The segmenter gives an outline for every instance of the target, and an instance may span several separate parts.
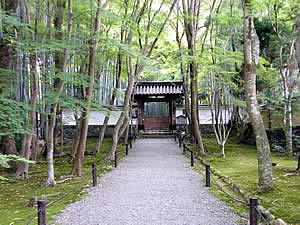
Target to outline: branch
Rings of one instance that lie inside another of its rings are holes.
[[[152,44],[150,49],[147,55],[147,57],[150,57],[155,46],[162,32],[163,31],[166,24],[169,19],[170,16],[172,12],[177,1],[178,0],[174,0],[170,9],[168,15],[165,20],[158,33]]]

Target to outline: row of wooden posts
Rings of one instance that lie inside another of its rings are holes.
[[[47,205],[46,204],[46,200],[39,200],[37,201],[38,205],[38,225],[46,225],[46,209]],[[97,181],[97,168],[96,163],[92,163],[92,181],[93,187],[96,187],[98,182]],[[131,150],[133,142],[135,142],[136,138],[136,135],[132,135],[134,136],[128,138],[129,144],[125,144],[125,154],[128,155],[129,151],[129,147]],[[116,149],[114,156],[114,165],[116,169],[118,166],[118,152]]]
[[[258,199],[256,198],[251,198],[249,199],[249,203],[245,203],[249,206],[250,212],[249,211],[250,217],[250,225],[257,225],[258,223],[258,212],[257,214]],[[46,201],[44,200],[38,200],[38,225],[46,225]],[[176,138],[178,138],[178,142],[180,149],[183,145],[183,154],[185,155],[188,150],[190,153],[191,166],[193,167],[194,165],[194,151],[189,148],[184,142],[183,144],[183,138],[179,135],[175,135],[174,138],[176,142]],[[92,163],[92,169],[93,187],[97,187],[97,170],[96,163]],[[210,171],[211,173],[210,165],[205,164],[206,170],[206,187],[211,187],[211,183],[210,180],[211,176]],[[132,141],[135,141],[136,137],[135,135],[134,137],[129,139],[129,144],[125,144],[125,154],[128,155],[129,149],[129,147],[132,148]],[[118,165],[118,153],[116,150],[115,152],[114,164],[116,168]]]
[[[249,198],[249,203],[244,202],[246,203],[244,204],[249,206],[249,213],[250,225],[257,225],[258,223],[258,212],[257,214],[258,199],[256,198]],[[179,135],[178,133],[174,135],[174,139],[176,142],[178,138],[178,143],[180,150],[182,147],[183,151],[183,153],[185,156],[187,151],[190,152],[190,164],[192,168],[194,165],[194,151],[188,147],[186,143],[184,143],[183,138],[180,134]],[[209,164],[205,164],[205,175],[206,179],[205,181],[206,185],[204,186],[208,187],[211,187],[211,169]]]

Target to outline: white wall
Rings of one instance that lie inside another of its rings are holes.
[[[208,106],[200,106],[199,108],[199,112],[200,124],[212,124],[211,115],[211,114],[210,110]],[[91,113],[90,111],[89,125],[103,125],[104,120],[105,118],[105,114],[104,112],[100,112],[92,111]],[[73,112],[67,111],[63,111],[63,124],[66,125],[76,125]],[[110,119],[108,125],[115,125],[117,122],[119,118],[121,112],[119,111],[113,111],[111,114]],[[222,110],[223,118],[225,118],[225,113],[227,113],[226,118],[226,124],[231,117],[231,113],[229,113],[224,110]],[[180,109],[176,109],[176,117],[182,115],[183,115],[183,109],[179,108]],[[137,120],[133,118],[132,123],[133,124],[137,124]]]
[[[200,124],[212,124],[212,120],[211,113],[209,106],[200,106],[199,109],[199,114]],[[226,116],[226,120],[225,123],[227,124],[231,116],[231,111],[229,114],[227,110],[222,109],[222,112],[223,120],[225,120],[225,116]],[[182,115],[184,115],[183,110],[183,109],[179,108],[181,109],[176,109],[176,117]]]
[[[103,123],[105,118],[105,114],[104,112],[100,112],[92,111],[89,116],[89,125],[103,125]],[[67,111],[63,111],[62,118],[63,116],[63,124],[66,125],[76,125],[76,124],[73,112]],[[117,122],[121,113],[120,111],[112,111],[110,117],[108,124],[109,125],[115,125]],[[134,119],[132,123],[132,124],[136,124],[136,120]]]

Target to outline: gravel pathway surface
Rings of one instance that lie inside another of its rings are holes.
[[[118,168],[105,175],[101,178],[97,187],[88,189],[89,195],[82,200],[68,206],[65,211],[60,214],[55,218],[56,224],[67,225],[159,225],[232,225],[237,224],[238,217],[230,212],[230,208],[223,202],[218,199],[208,192],[202,181],[202,175],[197,173],[191,169],[188,159],[184,157],[174,141],[170,139],[137,139],[132,150],[129,151],[129,156],[123,159]]]

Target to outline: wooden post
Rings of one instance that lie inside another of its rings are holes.
[[[38,200],[38,225],[46,225],[46,201],[44,200]]]
[[[92,171],[93,183],[93,187],[96,187],[97,185],[97,170],[96,163],[93,163],[92,166]]]
[[[250,198],[250,225],[257,225],[257,220],[258,222],[256,208],[258,204],[258,199],[256,198]]]
[[[186,144],[184,142],[183,147],[183,153],[185,156],[186,152]]]
[[[193,151],[190,151],[191,155],[191,167],[195,166],[194,165],[194,156]]]
[[[181,148],[182,144],[182,140],[180,136],[179,137],[179,148]]]
[[[211,186],[210,181],[210,165],[206,165],[206,187],[210,187]]]
[[[128,145],[127,143],[125,149],[126,155],[128,155]]]
[[[130,137],[129,142],[130,149],[132,149],[132,137]]]
[[[115,168],[117,168],[118,164],[118,153],[116,149],[115,154]]]

